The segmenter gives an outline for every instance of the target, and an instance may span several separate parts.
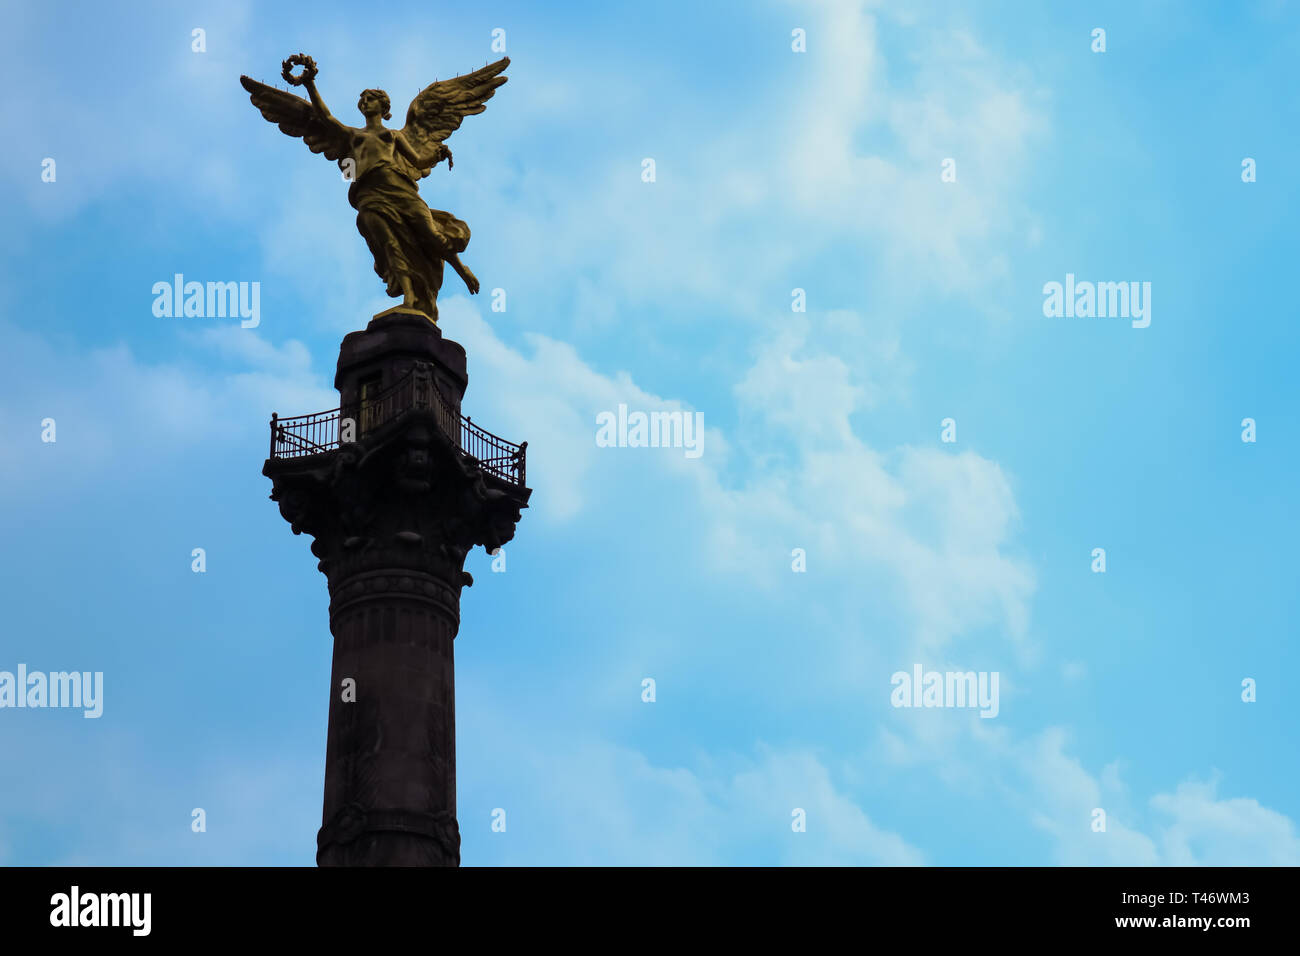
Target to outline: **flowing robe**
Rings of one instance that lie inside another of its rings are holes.
[[[368,169],[349,187],[348,201],[358,211],[357,226],[372,253],[376,273],[386,282],[388,296],[403,296],[402,277],[409,277],[416,307],[433,319],[437,319],[436,298],[442,282],[444,259],[464,251],[470,238],[468,225],[445,211],[431,209],[420,197],[414,182],[391,163],[382,161]]]

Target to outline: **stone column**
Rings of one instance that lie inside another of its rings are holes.
[[[461,589],[473,581],[463,569],[466,553],[477,544],[492,550],[510,540],[531,491],[482,463],[461,449],[460,404],[467,382],[464,350],[421,315],[398,309],[377,316],[365,331],[348,334],[341,348],[335,385],[340,391],[340,443],[306,455],[269,458],[263,471],[274,480],[272,496],[295,532],[313,535],[312,549],[329,584],[333,650],[323,812],[317,855],[318,865],[459,865],[459,833],[456,818],[454,657]]]

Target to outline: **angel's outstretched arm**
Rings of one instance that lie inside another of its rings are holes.
[[[319,93],[311,76],[304,77],[303,85],[305,85],[309,94],[310,100],[317,114],[322,120],[335,123],[339,122],[331,114]]]

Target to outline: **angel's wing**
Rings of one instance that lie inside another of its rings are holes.
[[[505,57],[474,72],[431,84],[418,94],[409,107],[403,132],[408,142],[421,159],[415,172],[420,179],[428,175],[436,159],[435,147],[447,139],[460,125],[465,116],[483,112],[487,100],[493,96],[496,89],[507,81],[507,77],[500,75],[511,62]]]
[[[310,102],[292,94],[253,80],[247,76],[241,76],[240,82],[249,93],[251,101],[268,121],[278,125],[279,129],[288,135],[302,138],[313,153],[323,153],[328,159],[337,161],[349,155],[350,142],[346,127],[337,120],[328,121],[320,118]]]

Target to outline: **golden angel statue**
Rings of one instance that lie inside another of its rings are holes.
[[[496,89],[508,79],[501,74],[511,61],[506,57],[471,73],[429,85],[417,95],[408,108],[404,127],[399,131],[385,128],[382,121],[391,118],[389,97],[383,90],[368,89],[361,92],[357,108],[366,119],[363,128],[349,127],[331,115],[315,86],[316,65],[310,56],[295,54],[282,63],[282,77],[293,86],[306,86],[310,101],[243,76],[239,80],[262,115],[286,134],[301,138],[312,152],[336,161],[351,180],[348,199],[357,212],[357,227],[373,255],[375,272],[386,282],[388,296],[403,296],[403,307],[418,310],[437,322],[436,298],[442,283],[444,260],[461,276],[471,294],[479,292],[479,281],[459,257],[471,238],[467,224],[444,211],[432,209],[420,198],[416,183],[444,158],[452,168],[452,153],[444,143],[467,115],[482,113]],[[301,74],[291,71],[301,65]]]

